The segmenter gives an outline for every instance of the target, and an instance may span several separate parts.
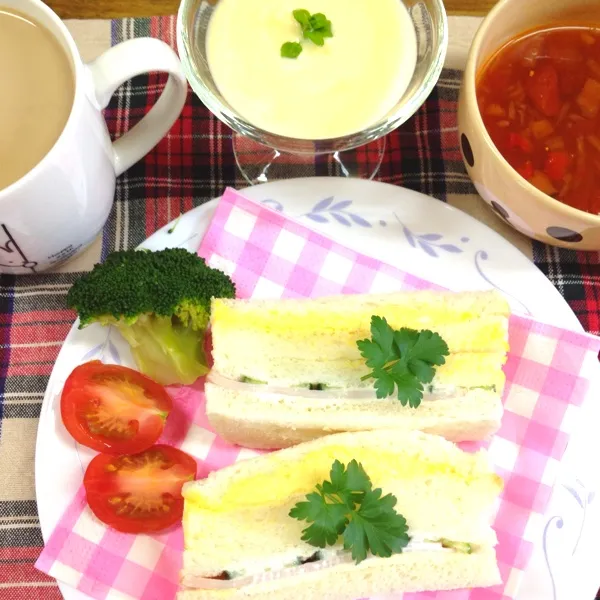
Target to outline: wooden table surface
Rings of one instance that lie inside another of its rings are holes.
[[[44,0],[62,19],[79,19],[133,17],[161,15],[176,14],[180,0]],[[496,0],[445,0],[446,11],[451,15],[485,15],[494,4]]]

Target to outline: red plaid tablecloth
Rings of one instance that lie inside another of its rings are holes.
[[[0,600],[57,599],[62,597],[54,581],[32,568],[43,544],[39,526],[35,499],[31,496],[35,435],[43,394],[55,359],[75,317],[65,306],[66,292],[78,274],[69,272],[16,277],[0,275],[0,475],[4,487],[0,496]],[[221,195],[226,186],[240,188],[246,185],[236,166],[232,151],[231,131],[210,113],[190,91],[183,114],[163,141],[144,159],[118,179],[114,209],[103,232],[102,257],[113,250],[133,247],[181,213]],[[376,179],[422,192],[443,201],[470,198],[477,203],[476,193],[464,169],[460,154],[456,126],[456,107],[461,72],[445,70],[438,84],[426,103],[412,119],[388,137],[386,155]],[[550,279],[569,303],[587,331],[600,335],[600,253],[581,253],[550,247],[533,242],[534,262]],[[162,75],[138,77],[120,88],[105,114],[112,134],[118,136],[132,126],[156,100],[165,81]],[[116,20],[112,25],[112,42],[116,43],[129,38],[149,35],[162,38],[174,46],[174,18]],[[17,473],[13,464],[20,465]]]

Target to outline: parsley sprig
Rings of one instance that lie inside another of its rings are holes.
[[[405,328],[394,331],[383,317],[371,316],[371,339],[357,341],[357,345],[371,372],[361,378],[363,380],[374,378],[377,399],[392,396],[397,388],[397,397],[403,406],[418,407],[423,399],[423,385],[431,382],[435,374],[435,367],[445,364],[445,356],[449,355],[448,346],[438,334],[429,330],[416,330]]]
[[[369,551],[375,556],[388,557],[395,553],[401,553],[410,541],[406,519],[394,510],[397,500],[392,494],[383,495],[380,488],[373,489],[371,481],[361,464],[353,459],[346,467],[339,461],[335,459],[330,472],[330,480],[317,485],[316,491],[308,494],[305,501],[299,502],[291,510],[288,516],[311,524],[303,530],[302,540],[316,547],[323,548],[336,543],[341,534],[343,538],[343,548],[350,551],[357,564],[366,558]]]
[[[308,10],[302,9],[298,9],[293,11],[294,18],[300,25],[302,29],[303,37],[310,40],[318,46],[323,46],[325,42],[325,37],[333,37],[331,21],[322,13],[311,14]]]
[[[302,51],[302,45],[298,42],[285,42],[281,48],[281,56],[285,58],[297,58]]]
[[[295,9],[292,14],[295,20],[299,23],[302,33],[304,39],[308,39],[318,46],[324,46],[325,38],[333,36],[331,21],[322,13],[311,14],[307,9]],[[281,56],[287,58],[297,58],[302,51],[302,45],[298,42],[285,42],[281,47]]]

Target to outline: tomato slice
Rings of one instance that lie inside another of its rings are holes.
[[[516,168],[517,172],[525,179],[529,179],[533,176],[534,172],[534,167],[532,161],[528,160],[519,167]]]
[[[509,136],[509,145],[511,149],[519,149],[526,153],[531,153],[533,150],[533,143],[528,139],[524,136],[520,134],[515,132],[511,132]]]
[[[135,370],[116,365],[106,365],[98,361],[91,361],[75,368],[66,381],[61,398],[61,413],[63,422],[67,430],[76,441],[97,451],[113,454],[127,454],[140,452],[152,446],[161,435],[167,417],[172,408],[172,401],[165,388]]]
[[[545,173],[554,181],[560,181],[565,177],[570,161],[568,154],[563,151],[549,151],[545,161],[544,169]]]
[[[178,449],[165,445],[156,445],[140,453],[131,455],[117,456],[99,454],[88,465],[84,478],[84,485],[89,506],[98,519],[112,528],[125,533],[149,533],[168,528],[182,519],[184,501],[181,492],[183,484],[195,478],[197,467],[195,459]]]

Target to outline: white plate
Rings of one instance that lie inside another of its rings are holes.
[[[269,183],[244,190],[247,196],[281,210],[346,245],[454,290],[497,288],[507,296],[515,310],[564,327],[581,330],[580,323],[558,291],[526,257],[498,234],[463,212],[427,196],[390,185],[370,181],[335,178],[308,178]],[[600,582],[593,532],[600,526],[600,512],[592,501],[597,482],[597,461],[590,458],[598,437],[590,425],[590,431],[580,433],[569,447],[547,516],[539,524],[535,554],[526,572],[519,600],[592,600]],[[73,327],[59,355],[49,382],[41,412],[36,449],[36,490],[42,535],[47,539],[81,483],[83,469],[94,453],[75,444],[65,431],[60,419],[58,395],[67,376],[87,352],[106,341],[106,331],[97,325],[81,331]],[[168,226],[155,233],[142,245],[151,249],[180,246],[195,252],[212,217],[217,201],[213,200],[185,214],[174,227]],[[83,600],[86,596],[66,586],[60,586],[66,600]],[[586,421],[597,424],[596,416],[589,415]]]

